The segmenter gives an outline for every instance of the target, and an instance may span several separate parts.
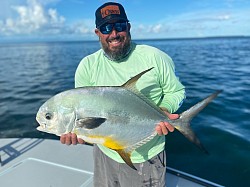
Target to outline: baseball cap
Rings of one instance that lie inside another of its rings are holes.
[[[113,20],[122,21],[126,21],[128,22],[127,16],[123,7],[121,4],[113,2],[109,2],[104,4],[97,9],[95,13],[96,21],[95,19],[96,28],[98,28],[104,24],[108,22]]]

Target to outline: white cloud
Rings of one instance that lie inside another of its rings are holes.
[[[8,0],[0,1],[0,5],[1,9],[0,14],[0,39],[6,39],[32,37],[32,39],[40,38],[45,39],[49,37],[73,39],[95,39],[94,28],[94,19],[87,12],[75,12],[69,16],[69,10],[65,11],[63,4],[66,1],[58,0],[11,0],[11,2]],[[203,8],[193,9],[186,9],[187,12],[181,12],[174,14],[170,14],[166,13],[166,17],[159,20],[149,23],[147,19],[136,22],[138,19],[138,15],[132,20],[132,26],[131,31],[133,38],[162,38],[189,37],[219,35],[249,35],[250,31],[250,27],[248,23],[250,22],[248,5],[246,9],[226,8],[216,9],[212,7],[210,1],[206,0],[202,0],[201,5],[195,5],[196,8],[200,6]],[[68,0],[76,6],[78,6],[80,2],[83,9],[89,5],[86,0]],[[225,3],[234,5],[238,0],[223,0],[225,6]],[[61,13],[63,12],[68,15],[67,20]],[[79,19],[81,15],[89,18],[87,19]],[[242,3],[248,0],[239,0]],[[83,7],[82,3],[87,5]],[[57,8],[52,8],[50,7],[59,7]]]
[[[163,25],[161,24],[157,24],[153,26],[150,30],[152,30],[153,33],[160,33],[162,31],[163,27]]]
[[[12,9],[12,14],[8,14],[9,17],[0,19],[0,36],[5,37],[9,37],[14,38],[19,36],[31,38],[77,38],[84,38],[82,37],[91,38],[95,38],[93,27],[94,20],[86,19],[78,21],[74,23],[67,24],[65,17],[61,15],[57,10],[49,7],[50,4],[56,3],[60,0],[25,0],[25,2],[19,2],[14,5],[10,6],[11,11]]]
[[[17,17],[15,18],[11,17],[1,21],[0,23],[1,25],[0,34],[5,35],[19,34],[23,34],[38,33],[46,28],[47,29],[51,28],[53,29],[54,27],[63,26],[65,19],[63,16],[58,15],[57,11],[55,9],[51,9],[47,10],[36,0],[27,0],[27,4],[26,5],[18,6],[13,6],[10,8],[17,13]]]
[[[235,10],[230,9],[224,10],[210,10],[206,10],[200,11],[187,12],[177,15],[172,15],[160,20],[155,24],[148,25],[142,24],[132,24],[133,31],[132,29],[133,36],[140,38],[149,36],[151,33],[150,37],[155,38],[184,37],[191,37],[214,36],[239,35],[249,35],[248,31],[250,30],[250,26],[245,26],[243,29],[242,26],[247,24],[250,20],[247,15],[249,14],[250,9],[242,10]]]

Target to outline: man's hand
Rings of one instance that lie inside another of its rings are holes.
[[[175,128],[170,124],[170,123],[166,122],[163,121],[159,123],[156,127],[157,128],[155,128],[159,136],[160,135],[167,135],[169,131],[170,132],[173,132]],[[164,111],[167,115],[170,120],[174,120],[179,118],[179,114],[172,114],[168,112],[165,109]]]
[[[84,144],[85,142],[83,139],[79,138],[77,138],[76,134],[72,133],[68,133],[68,134],[61,135],[60,140],[62,144],[71,145],[71,144],[75,145],[78,144]]]

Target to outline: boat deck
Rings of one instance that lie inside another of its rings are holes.
[[[61,144],[58,140],[38,139],[17,139],[0,139],[0,159],[1,163],[0,172],[0,186],[3,187],[46,187],[93,187],[93,162],[92,147],[85,145],[68,146]],[[218,187],[221,186],[205,180],[171,168],[168,168],[167,179],[167,187],[203,187],[205,186]]]

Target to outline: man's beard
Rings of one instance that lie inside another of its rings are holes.
[[[110,50],[108,45],[105,43],[101,42],[101,46],[104,51],[106,56],[111,60],[114,61],[118,61],[124,58],[129,54],[130,50],[130,43],[131,39],[130,34],[128,34],[127,39],[124,44],[124,46],[118,46],[114,49],[113,47],[113,50]],[[121,36],[118,35],[117,38],[112,38],[115,39],[119,39]]]

